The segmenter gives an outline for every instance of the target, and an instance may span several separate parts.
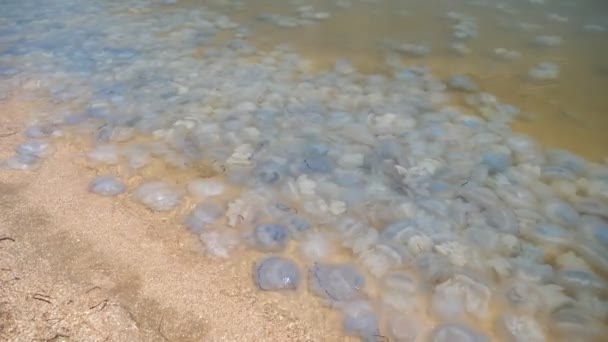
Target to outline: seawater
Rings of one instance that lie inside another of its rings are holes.
[[[608,84],[608,5],[601,1],[522,0],[518,1],[373,1],[139,1],[5,1],[0,4],[0,100],[44,101],[46,110],[34,113],[14,156],[2,162],[3,169],[35,172],[64,142],[81,146],[86,163],[98,171],[88,190],[102,196],[126,196],[150,209],[173,217],[175,229],[188,229],[199,238],[210,259],[237,258],[244,247],[261,252],[252,269],[252,284],[262,291],[309,291],[326,305],[343,313],[343,333],[369,341],[487,341],[601,340],[607,331],[608,217],[607,108],[604,90]]]

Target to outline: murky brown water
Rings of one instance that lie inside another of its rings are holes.
[[[310,1],[273,1],[253,2],[219,1],[206,2],[187,0],[178,3],[179,7],[208,5],[249,26],[252,34],[249,40],[262,49],[269,49],[279,44],[286,43],[321,68],[332,66],[336,58],[349,58],[360,70],[371,73],[385,72],[385,58],[390,51],[383,46],[382,41],[389,40],[400,43],[426,44],[433,49],[428,55],[420,57],[404,57],[404,63],[429,66],[437,75],[446,78],[454,74],[467,74],[473,77],[482,90],[494,94],[503,101],[519,107],[523,114],[513,125],[515,130],[529,134],[548,147],[564,148],[594,160],[602,160],[608,157],[608,100],[605,93],[608,88],[608,32],[593,32],[584,25],[597,25],[608,30],[608,2],[595,0],[571,1],[547,1],[536,5],[533,1],[459,0],[360,1],[342,2]],[[328,19],[314,21],[310,24],[291,28],[284,28],[256,19],[259,14],[268,13],[296,17],[299,4],[313,6],[315,12],[324,12],[330,15]],[[452,26],[457,22],[445,16],[451,11],[473,18],[477,25],[477,37],[461,40],[470,51],[464,55],[450,50],[450,44],[459,40],[452,38]],[[550,81],[536,81],[529,78],[527,73],[530,68],[544,61],[556,63],[560,69],[560,78]],[[554,47],[539,47],[532,42],[539,35],[560,36],[564,42]],[[518,51],[522,56],[511,61],[498,58],[494,52],[497,47]],[[454,94],[455,101],[464,103],[462,94]]]

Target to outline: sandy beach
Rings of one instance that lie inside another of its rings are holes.
[[[599,341],[608,334],[608,106],[608,8],[605,1],[524,0],[509,2],[494,0],[342,0],[331,2],[312,0],[249,2],[240,0],[18,1],[0,1],[0,341],[275,341],[456,342],[461,341],[576,342]]]
[[[258,292],[250,277],[255,255],[251,252],[246,252],[228,261],[219,262],[206,257],[197,238],[171,221],[152,213],[129,201],[126,197],[107,199],[88,194],[87,186],[94,173],[77,162],[77,150],[57,143],[55,153],[35,173],[0,170],[0,340],[13,341],[342,341],[337,315],[324,308],[303,291],[291,295]],[[10,155],[14,146],[23,139],[20,133],[36,105],[15,100],[0,103],[0,160]]]

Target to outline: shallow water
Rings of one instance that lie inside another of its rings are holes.
[[[344,1],[349,7],[341,8],[339,4],[328,4],[322,1],[287,2],[270,1],[255,5],[217,6],[220,10],[252,25],[257,33],[249,39],[263,49],[270,49],[280,43],[289,42],[293,48],[321,68],[331,67],[337,58],[348,58],[364,72],[382,73],[387,71],[385,61],[388,50],[382,43],[387,40],[402,43],[426,44],[432,48],[432,52],[422,58],[408,58],[407,63],[429,65],[435,74],[445,79],[455,73],[472,75],[482,90],[495,94],[502,100],[520,107],[526,114],[514,123],[515,129],[533,136],[547,147],[566,148],[589,158],[600,160],[607,157],[608,139],[604,133],[608,125],[606,114],[608,106],[603,90],[607,85],[608,35],[597,32],[590,32],[586,25],[599,25],[598,29],[606,26],[608,7],[605,2],[596,0],[574,1],[547,1],[543,4],[535,4],[527,0],[504,2],[491,0],[485,1],[448,0],[436,1],[411,0],[407,1]],[[276,13],[293,16],[297,8],[311,4],[316,11],[331,13],[331,20],[322,20],[301,28],[278,30],[275,25],[258,22],[255,18],[261,13]],[[561,67],[559,80],[548,82],[533,82],[527,76],[529,69],[542,61],[553,61]],[[472,18],[477,25],[478,32],[474,38],[454,39],[452,26],[459,21],[447,17],[450,11]],[[559,47],[540,48],[534,44],[535,37],[543,35],[558,36],[564,40]],[[521,57],[510,60],[498,57],[494,51],[497,47],[519,52]],[[470,51],[464,54],[453,51],[449,46],[455,42],[462,42]],[[191,6],[199,2],[183,1]]]
[[[608,319],[608,188],[606,99],[608,43],[608,7],[600,1],[406,1],[271,1],[255,4],[238,1],[139,1],[63,1],[43,6],[38,1],[0,3],[0,98],[43,99],[50,110],[32,114],[31,125],[14,157],[3,163],[4,168],[34,171],[53,153],[47,142],[77,144],[84,153],[76,158],[101,175],[114,175],[92,182],[90,191],[106,196],[127,196],[154,211],[173,217],[176,229],[188,229],[199,236],[211,259],[236,258],[243,247],[260,251],[260,259],[252,271],[256,284],[265,291],[308,291],[344,315],[344,333],[367,340],[432,341],[476,340],[600,340]],[[295,262],[274,258],[262,259],[262,255],[279,255]]]

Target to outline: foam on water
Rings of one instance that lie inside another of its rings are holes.
[[[334,58],[330,68],[314,69],[304,55],[284,45],[268,48],[262,39],[269,29],[301,34],[366,8],[373,17],[378,3],[398,7],[398,16],[410,15],[392,1],[342,1],[330,6],[313,1],[290,1],[267,13],[261,7],[250,21],[245,19],[252,9],[238,1],[202,6],[177,5],[178,1],[63,1],[46,4],[33,0],[0,4],[0,90],[47,99],[53,110],[35,115],[13,157],[1,162],[5,169],[34,170],[64,142],[77,142],[85,146],[82,157],[92,167],[120,177],[102,176],[91,181],[89,191],[105,196],[127,196],[153,211],[176,213],[175,227],[183,226],[199,238],[209,256],[217,259],[238,257],[240,247],[256,250],[261,255],[252,270],[254,283],[263,291],[308,292],[343,315],[343,332],[370,342],[387,338],[402,341],[479,341],[508,339],[518,341],[596,339],[607,332],[608,216],[608,166],[563,150],[546,150],[533,139],[512,131],[511,125],[523,116],[522,110],[486,92],[479,78],[452,70],[449,77],[438,77],[419,62],[437,53],[431,40],[378,39],[378,49],[384,53],[382,73],[365,73],[347,58]],[[450,22],[448,41],[461,53],[473,53],[467,48],[484,34],[482,18],[445,9],[439,19]],[[534,24],[519,22],[518,30],[533,31],[526,43],[542,53],[559,49],[570,41],[560,35],[539,32]],[[560,82],[560,65],[540,58],[527,74],[536,81]],[[462,8],[494,8],[507,19],[527,6],[545,6],[538,0],[516,7],[491,1],[474,1]],[[487,48],[488,53],[512,64],[525,57],[510,46]],[[542,16],[554,24],[567,25],[578,19],[553,12]],[[465,98],[473,113],[459,110],[450,99],[454,89]],[[585,24],[585,34],[603,34],[599,24]]]

